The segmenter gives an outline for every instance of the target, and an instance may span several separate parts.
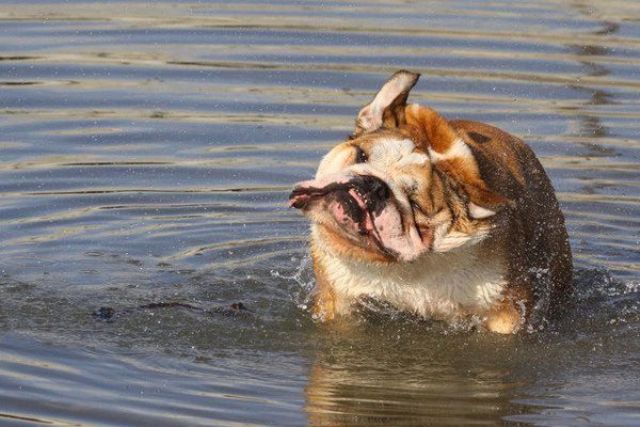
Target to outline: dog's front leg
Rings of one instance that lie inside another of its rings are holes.
[[[315,294],[313,300],[313,305],[311,310],[313,318],[318,320],[325,321],[333,320],[336,316],[336,301],[335,292],[327,286],[316,286]]]

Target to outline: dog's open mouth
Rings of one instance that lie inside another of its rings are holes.
[[[365,238],[374,243],[381,252],[393,257],[395,252],[384,245],[379,222],[375,219],[381,215],[386,205],[391,202],[391,189],[381,180],[373,176],[363,175],[365,176],[356,176],[349,179],[330,183],[324,186],[320,183],[314,182],[303,183],[295,188],[289,196],[289,202],[290,206],[304,211],[315,208],[320,201],[324,201],[322,209],[326,209],[341,227],[349,233]]]
[[[302,210],[314,223],[327,227],[357,245],[366,249],[373,250],[392,260],[412,261],[430,247],[432,234],[422,234],[411,215],[404,214],[399,202],[388,185],[381,179],[371,175],[333,175],[310,181],[306,181],[297,185],[289,196],[289,206]]]

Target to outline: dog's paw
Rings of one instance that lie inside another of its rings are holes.
[[[488,331],[501,334],[515,334],[520,330],[524,322],[522,314],[516,307],[510,304],[500,306],[502,307],[489,313],[485,321],[485,326]]]

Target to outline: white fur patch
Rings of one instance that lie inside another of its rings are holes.
[[[437,228],[434,236],[433,251],[437,253],[444,253],[461,247],[468,244],[470,245],[478,243],[488,236],[489,228],[485,229],[478,228],[473,235],[454,231],[439,233]]]
[[[448,150],[443,153],[439,153],[431,148],[428,149],[429,155],[431,159],[434,163],[441,161],[448,160],[456,158],[467,158],[474,159],[473,155],[470,149],[464,141],[460,138],[456,138],[451,145]]]
[[[382,169],[385,170],[390,166],[400,161],[405,157],[410,156],[413,152],[415,148],[415,144],[411,140],[407,139],[401,140],[385,138],[377,140],[372,147],[369,154],[369,163],[375,164]]]
[[[472,202],[471,201],[468,205],[469,213],[472,218],[478,219],[482,219],[495,215],[496,213],[495,211],[481,207]]]
[[[320,179],[321,177],[342,172],[343,169],[349,158],[353,153],[353,149],[346,149],[341,146],[339,146],[330,151],[328,154],[323,157],[318,167],[316,174],[316,179]]]
[[[386,182],[393,193],[398,203],[406,209],[409,209],[409,202],[403,189],[408,188],[415,184],[415,178],[410,174],[403,171],[403,169],[413,166],[426,166],[429,162],[429,157],[423,153],[415,151],[415,145],[411,140],[407,139],[400,140],[387,138],[378,140],[373,145],[369,153],[369,158],[367,162],[353,165],[348,171],[351,174],[363,174],[375,176]]]
[[[487,255],[478,246],[466,246],[457,250],[444,253],[427,253],[413,262],[384,265],[348,260],[333,255],[329,247],[323,243],[320,234],[313,226],[312,233],[320,251],[317,256],[338,297],[344,301],[345,305],[339,309],[343,315],[347,313],[349,304],[362,297],[373,297],[390,303],[398,309],[426,317],[449,318],[457,316],[465,309],[485,310],[491,307],[500,297],[506,282],[504,278],[505,267],[500,257]]]

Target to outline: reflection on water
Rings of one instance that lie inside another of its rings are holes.
[[[407,335],[391,331],[391,335],[376,336],[379,340],[374,348],[369,337],[354,338],[355,344],[336,343],[320,355],[311,371],[307,388],[307,408],[312,425],[466,425],[471,424],[492,425],[506,415],[522,412],[511,400],[526,383],[515,378],[511,371],[513,362],[504,356],[519,348],[511,343],[502,343],[503,347],[496,351],[495,345],[500,343],[470,340],[465,337],[450,336],[445,339],[439,335],[424,337],[424,330],[417,330]]]
[[[0,424],[238,425],[400,425],[529,423],[543,425],[638,425],[640,402],[636,377],[640,326],[640,130],[639,123],[640,9],[633,1],[574,1],[482,2],[471,1],[389,2],[246,1],[228,2],[97,2],[44,0],[36,3],[0,0]],[[565,319],[543,333],[521,337],[497,337],[446,329],[441,325],[401,318],[397,313],[368,313],[356,324],[335,332],[313,323],[304,309],[313,280],[305,253],[307,223],[285,207],[290,184],[310,176],[323,153],[350,132],[354,115],[388,74],[403,67],[424,73],[414,98],[452,117],[486,121],[526,138],[548,170],[565,211],[575,257],[577,293]],[[113,318],[91,316],[100,307],[113,309]],[[153,302],[181,303],[151,309]],[[229,309],[240,301],[247,310]]]
[[[466,334],[445,329],[440,325],[402,321],[378,324],[370,321],[352,330],[331,336],[317,352],[306,389],[308,411],[312,425],[495,425],[498,418],[515,422],[567,425],[591,421],[608,425],[634,425],[638,416],[637,378],[627,375],[629,369],[634,369],[640,349],[638,339],[638,286],[630,287],[614,282],[605,272],[583,271],[577,275],[583,286],[576,296],[576,307],[567,312],[567,317],[549,331],[527,336],[509,337]]]

